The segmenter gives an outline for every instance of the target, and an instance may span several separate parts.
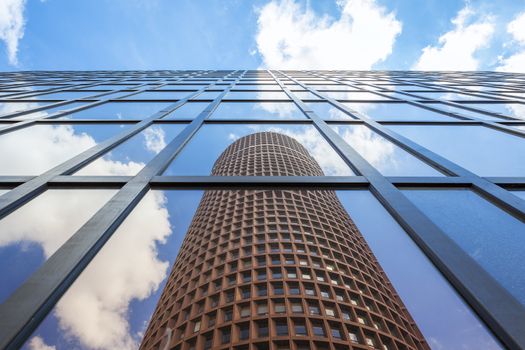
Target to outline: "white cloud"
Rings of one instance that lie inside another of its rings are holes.
[[[259,10],[258,25],[258,32],[256,36],[257,48],[262,57],[265,68],[276,69],[370,69],[374,64],[384,60],[391,54],[396,37],[401,33],[402,23],[396,19],[395,14],[376,4],[375,0],[343,0],[337,2],[341,12],[340,17],[336,19],[326,16],[318,16],[310,8],[301,6],[292,0],[273,0]]]
[[[159,260],[157,253],[157,244],[163,244],[172,232],[169,221],[169,213],[165,207],[166,199],[162,192],[152,191],[145,196],[82,274],[57,304],[55,313],[61,329],[65,332],[67,337],[75,337],[86,349],[137,349],[139,340],[137,335],[131,333],[129,321],[129,305],[134,300],[144,300],[159,288],[160,284],[166,277],[169,266],[169,262]]]
[[[398,166],[396,160],[393,156],[395,149],[393,144],[381,137],[365,126],[361,125],[356,125],[349,128],[336,128],[336,130],[346,142],[350,144],[365,160],[375,167],[381,169],[386,167],[393,168],[397,168]]]
[[[496,69],[497,71],[510,72],[525,72],[525,11],[516,16],[514,20],[509,23],[507,27],[507,31],[512,37],[515,42],[520,46],[519,50],[515,53],[505,58],[501,56],[499,60],[500,64]]]
[[[162,192],[150,192],[142,200],[92,262],[58,303],[54,314],[65,339],[74,339],[88,349],[138,349],[138,335],[131,332],[128,317],[129,304],[134,300],[143,300],[151,295],[165,278],[169,267],[169,262],[159,260],[157,253],[157,244],[163,244],[172,232],[169,220],[169,213],[165,207],[166,199]],[[0,221],[0,247],[17,246],[21,255],[29,244],[37,244],[42,250],[44,258],[48,258],[100,208],[114,195],[115,190],[69,190],[48,190]],[[27,163],[46,169],[74,155],[80,151],[95,145],[95,140],[87,134],[76,134],[71,126],[44,126],[37,128],[30,127],[0,136],[0,149],[9,149],[0,156],[0,169],[8,169],[13,166],[24,174],[23,169],[33,169]],[[102,157],[96,164],[106,176],[119,173],[121,168],[143,167],[132,162],[117,162]],[[37,336],[30,340],[29,345],[34,350],[54,349]],[[5,137],[15,137],[25,147],[13,147]],[[5,159],[7,153],[10,159]]]
[[[438,41],[439,45],[435,46],[430,45],[424,48],[421,55],[413,68],[417,70],[476,70],[479,66],[479,61],[475,56],[478,50],[488,46],[494,32],[495,25],[491,16],[487,15],[479,15],[468,5],[459,11],[456,17],[451,21],[454,26],[452,30],[442,35]]]
[[[147,128],[144,132],[144,138],[145,138],[144,142],[146,149],[147,149],[156,154],[166,147],[165,137],[165,133],[163,129],[159,126],[154,126]]]
[[[41,337],[37,336],[35,336],[30,340],[28,345],[30,350],[56,350],[56,347],[47,345]]]
[[[17,55],[18,49],[18,42],[23,37],[25,22],[23,13],[26,1],[24,0],[2,0],[0,3],[0,40],[4,41],[8,56],[8,60],[11,65],[17,65],[18,63]]]
[[[57,126],[47,125],[38,125],[28,127],[1,135],[0,140],[0,149],[7,151],[0,153],[0,175],[37,175],[57,165],[87,149],[92,147],[97,144],[92,137],[84,133],[80,134],[76,134],[74,128],[69,125],[61,125]]]

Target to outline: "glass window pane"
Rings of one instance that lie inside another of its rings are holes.
[[[305,104],[317,115],[324,120],[347,120],[349,119],[354,120],[353,117],[330,104],[326,102],[314,102]]]
[[[144,331],[159,299],[180,246],[202,195],[202,191],[149,191],[133,210],[93,260],[64,295],[26,344],[29,349],[34,349],[31,344],[47,344],[57,346],[57,349],[138,349]]]
[[[210,118],[217,119],[306,119],[306,117],[294,103],[290,102],[221,102]]]
[[[302,100],[320,100],[320,97],[319,97],[308,91],[293,91],[293,94],[298,98]]]
[[[352,171],[315,128],[311,125],[267,124],[207,124],[202,127],[167,169],[164,175],[211,175],[214,164],[227,147],[244,136],[264,132],[271,132],[287,136],[293,140],[283,140],[283,142],[291,142],[298,147],[303,146],[307,155],[312,157],[326,175],[353,175]],[[285,158],[273,158],[269,155],[267,166],[261,170],[261,175],[269,173],[287,175],[277,169],[276,164],[285,160]],[[235,173],[242,173],[242,169],[235,169]],[[311,175],[319,175],[316,173],[311,173]],[[304,169],[310,174],[310,170]],[[300,156],[303,156],[302,150]],[[295,144],[297,141],[300,145]]]
[[[60,164],[106,139],[119,133],[129,126],[116,124],[107,125],[93,124],[63,124],[45,125],[41,124],[20,129],[0,135],[0,149],[4,151],[0,153],[0,175],[38,175]]]
[[[329,91],[322,94],[338,100],[366,101],[371,101],[388,100],[388,98],[371,92],[359,91]]]
[[[504,119],[494,116],[488,115],[473,111],[452,106],[450,106],[442,104],[431,104],[434,106],[441,109],[442,110],[449,112],[457,113],[464,116],[477,118],[477,119],[493,121],[500,121],[504,120]],[[481,106],[473,104],[467,104],[470,106],[474,108],[479,108],[483,109],[483,106]]]
[[[517,190],[516,191],[512,191],[510,192],[517,196],[525,200],[525,190]]]
[[[177,109],[169,114],[162,119],[193,119],[199,115],[211,102],[187,102]]]
[[[38,102],[1,102],[0,105],[0,117],[3,116],[13,113],[22,111],[34,108],[44,106],[42,105],[50,104],[50,102],[36,103]]]
[[[513,117],[520,119],[525,119],[525,104],[517,103],[467,103],[466,106],[477,108],[501,114],[506,116]]]
[[[60,118],[69,119],[145,119],[162,110],[171,104],[170,102],[108,102],[103,104],[66,115]]]
[[[355,149],[366,160],[380,171],[384,176],[440,176],[444,175],[425,163],[364,125],[331,125],[339,135]]]
[[[113,196],[116,190],[103,190],[53,189],[45,192],[0,220],[0,265],[2,269],[0,276],[0,303],[2,303],[72,235],[97,211]]]
[[[523,304],[525,304],[525,264],[523,264],[523,248],[525,244],[525,224],[494,205],[490,203],[474,192],[466,189],[448,190],[406,190],[402,192],[412,201],[454,241]]]
[[[213,100],[217,98],[223,91],[205,91],[191,99],[194,100]]]
[[[238,84],[233,87],[233,90],[276,90],[280,92],[281,88],[279,85],[275,84],[250,84],[244,85]]]
[[[453,121],[458,119],[446,116],[447,115],[442,114],[404,103],[343,103],[351,109],[356,111],[374,120],[390,120],[413,121],[417,120],[428,121]]]
[[[23,120],[47,117],[55,113],[62,112],[75,108],[82,106],[88,103],[89,102],[73,102],[67,104],[52,108],[50,108],[36,112],[22,115],[15,117],[15,118]]]
[[[127,97],[123,99],[140,100],[176,100],[184,98],[194,92],[191,91],[146,91]]]
[[[428,340],[432,340],[431,344],[437,344],[444,349],[500,349],[499,344],[472,311],[399,225],[373,195],[368,191],[338,191],[337,196],[366,240],[373,253],[382,267],[424,336]]]
[[[126,175],[131,176],[135,175],[172,140],[185,126],[185,124],[154,124],[110,151],[101,157],[90,163],[78,171],[73,175],[109,175]]]
[[[285,92],[279,91],[258,91],[254,92],[250,91],[230,91],[225,95],[224,100],[236,100],[240,99],[257,100],[289,100],[289,98]]]
[[[27,97],[31,99],[54,100],[65,100],[85,98],[91,96],[97,95],[103,93],[100,91],[65,91],[61,92],[57,92],[46,94],[35,96]]]
[[[523,138],[493,129],[481,126],[467,125],[458,126],[448,125],[387,125],[387,127],[428,149],[481,176],[525,176],[525,162],[517,160],[525,159],[525,143]]]

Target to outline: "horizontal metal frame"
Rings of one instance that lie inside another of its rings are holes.
[[[284,83],[294,82],[285,72],[266,72],[268,83],[277,83],[291,100],[263,100],[279,102],[293,101],[308,118],[291,120],[243,119],[208,119],[213,111],[234,86],[262,80],[243,79],[251,74],[238,75],[235,71],[217,71],[203,81],[202,88],[144,120],[67,120],[55,119],[72,111],[57,113],[44,118],[27,121],[3,120],[0,134],[33,124],[84,123],[110,124],[120,122],[135,124],[131,129],[104,142],[39,176],[33,177],[0,177],[0,188],[15,188],[0,198],[0,217],[6,215],[47,188],[119,188],[118,193],[102,208],[24,284],[0,308],[0,347],[15,348],[22,344],[120,224],[149,188],[198,189],[269,188],[370,189],[394,217],[507,347],[516,349],[525,344],[524,336],[519,333],[524,321],[522,304],[513,304],[514,299],[452,242],[444,237],[444,233],[403,196],[396,187],[454,188],[470,187],[519,218],[523,218],[523,201],[498,186],[510,189],[525,189],[525,178],[481,178],[382,127],[387,124],[419,124],[486,125],[508,132],[509,125],[525,123],[519,120],[494,123],[467,117],[462,117],[446,122],[418,121],[369,121],[337,101],[322,95],[326,90],[318,91],[296,82],[299,86],[321,97],[317,102],[328,102],[357,119],[351,120],[322,120],[300,99]],[[273,177],[158,176],[203,124],[227,124],[270,123],[309,124],[315,126],[347,163],[361,176]],[[188,123],[186,128],[135,177],[81,176],[68,175],[131,137],[150,125],[157,122],[170,123]],[[417,157],[453,176],[433,177],[386,177],[381,175],[331,129],[329,124],[367,124],[380,134]],[[207,99],[211,103],[196,119],[178,120],[161,119],[205,90],[210,92],[210,86],[227,83],[226,87],[215,100]],[[160,88],[185,78],[210,73],[203,71],[161,71],[158,77],[147,80],[151,72],[132,72],[134,78],[120,72],[127,82],[136,81],[141,88],[130,92],[129,96],[152,89],[152,84]],[[88,72],[96,85],[113,84],[108,80],[96,83],[100,77],[119,77],[114,71]],[[90,100],[89,104],[71,111],[81,110],[107,102],[133,102],[128,100],[106,98],[101,100]],[[378,93],[362,86],[380,87],[350,78],[337,84],[356,84],[356,89]],[[362,72],[364,76],[393,73],[392,72]],[[319,78],[319,82],[338,79],[331,76]],[[488,286],[484,293],[472,286]],[[173,80],[174,73],[181,73],[179,80]],[[58,72],[40,72],[51,77]],[[79,72],[71,72],[63,76],[75,76]],[[394,100],[413,104],[414,100]],[[83,99],[62,101],[60,105]],[[303,78],[318,73],[306,72]],[[110,90],[108,94],[128,89]],[[328,70],[322,74],[338,74]],[[458,118],[456,114],[441,112]],[[238,102],[251,102],[248,100],[234,100]]]

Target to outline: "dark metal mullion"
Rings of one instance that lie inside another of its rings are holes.
[[[0,218],[8,214],[31,198],[44,190],[48,181],[56,176],[66,174],[70,174],[74,172],[108,151],[130,138],[152,124],[156,120],[168,114],[193,97],[197,92],[193,93],[175,103],[145,119],[119,134],[114,136],[83,152],[23,184],[17,187],[0,197]]]
[[[435,224],[425,215],[389,181],[350,147],[339,135],[314,113],[310,113],[311,118],[346,158],[356,165],[359,171],[370,183],[370,190],[436,266],[509,349],[520,349],[525,347],[525,308],[470,257]],[[288,75],[284,74],[287,78],[291,79]]]
[[[511,194],[502,188],[477,175],[439,155],[427,149],[399,134],[368,118],[364,118],[356,114],[356,116],[366,123],[370,128],[415,156],[421,159],[447,174],[470,178],[476,189],[479,193],[488,198],[501,207],[508,211],[521,220],[525,220],[525,201]],[[316,90],[305,85],[292,78],[293,81],[319,96],[323,97],[334,106],[338,106],[341,110],[346,107],[332,98],[323,95]]]
[[[126,217],[149,189],[149,183],[153,177],[167,167],[176,154],[199,128],[204,120],[208,117],[207,113],[203,112],[178,135],[151,161],[116,194],[70,238],[25,282],[0,306],[0,348],[17,349],[22,345],[51,310],[61,297],[103,246]],[[225,90],[213,103],[217,104],[228,90]],[[208,113],[214,109],[209,107]]]

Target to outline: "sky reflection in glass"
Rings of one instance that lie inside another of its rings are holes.
[[[471,125],[456,126],[452,125],[387,125],[387,127],[432,151],[481,176],[525,176],[525,162],[519,161],[525,159],[525,143],[523,138],[483,126]]]
[[[99,105],[60,117],[62,119],[144,119],[149,117],[165,108],[171,104],[170,102],[109,102]]]
[[[337,194],[343,205],[362,234],[423,334],[432,347],[436,349],[500,349],[499,344],[457,293],[393,218],[369,191],[338,191]]]
[[[445,115],[405,103],[342,103],[346,106],[374,120],[391,120],[412,121],[416,120],[433,121],[453,121],[458,119],[450,117]]]
[[[467,189],[425,190],[410,190],[402,192],[412,201],[456,243],[523,304],[525,305],[525,264],[523,264],[523,248],[525,244],[525,224],[484,199],[474,192]]]
[[[57,92],[46,94],[35,96],[28,97],[28,99],[32,99],[53,100],[63,100],[76,99],[85,98],[103,93],[103,91],[64,91],[62,92]]]
[[[68,110],[82,106],[88,103],[89,102],[74,102],[56,107],[50,108],[36,112],[22,115],[14,117],[15,118],[23,120],[33,119],[46,117],[58,112],[62,112]]]
[[[35,345],[43,345],[56,346],[56,350],[71,349],[93,349],[102,350],[125,349],[137,349],[144,331],[154,310],[188,227],[202,195],[202,191],[150,191],[142,199],[93,260],[64,295],[23,348],[34,350]]]
[[[132,100],[149,100],[147,99],[156,100],[176,100],[184,98],[194,92],[192,91],[145,91],[137,94],[126,97],[125,100],[129,99]]]
[[[331,125],[333,129],[364,158],[385,176],[444,176],[440,172],[425,163],[364,125]]]
[[[324,120],[355,120],[353,117],[330,104],[326,102],[311,102],[306,104],[315,114]]]
[[[290,102],[221,102],[215,111],[211,115],[211,119],[307,119],[305,115],[301,111],[294,103]]]
[[[72,235],[99,209],[113,196],[116,190],[78,189],[52,189],[45,192],[0,220],[0,263],[2,270],[0,277],[0,303],[2,303]]]
[[[48,104],[50,104],[50,102],[43,103],[31,102],[1,102],[0,105],[0,117],[11,113],[23,111],[34,108],[42,106]]]
[[[210,175],[213,165],[217,159],[228,146],[241,137],[258,132],[267,131],[278,132],[292,137],[303,145],[322,168],[325,174],[329,176],[338,175],[353,175],[352,171],[315,128],[311,125],[267,124],[229,124],[225,125],[213,124],[208,124],[203,126],[170,165],[163,175]]]
[[[112,175],[117,176],[121,175],[132,176],[137,174],[146,164],[150,160],[166,147],[166,146],[185,126],[185,124],[161,124],[157,123],[145,129],[138,134],[132,137],[78,171],[73,175],[106,176]]]
[[[0,152],[0,175],[18,175],[22,176],[33,175],[38,175],[54,167],[88,149],[100,142],[124,130],[128,125],[111,124],[107,125],[93,124],[63,124],[45,125],[41,124],[27,127],[0,135],[0,148],[4,152]]]
[[[284,92],[280,91],[230,91],[225,95],[224,100],[291,100]]]
[[[164,119],[193,119],[199,115],[209,104],[209,102],[187,102],[180,107],[163,118]]]

